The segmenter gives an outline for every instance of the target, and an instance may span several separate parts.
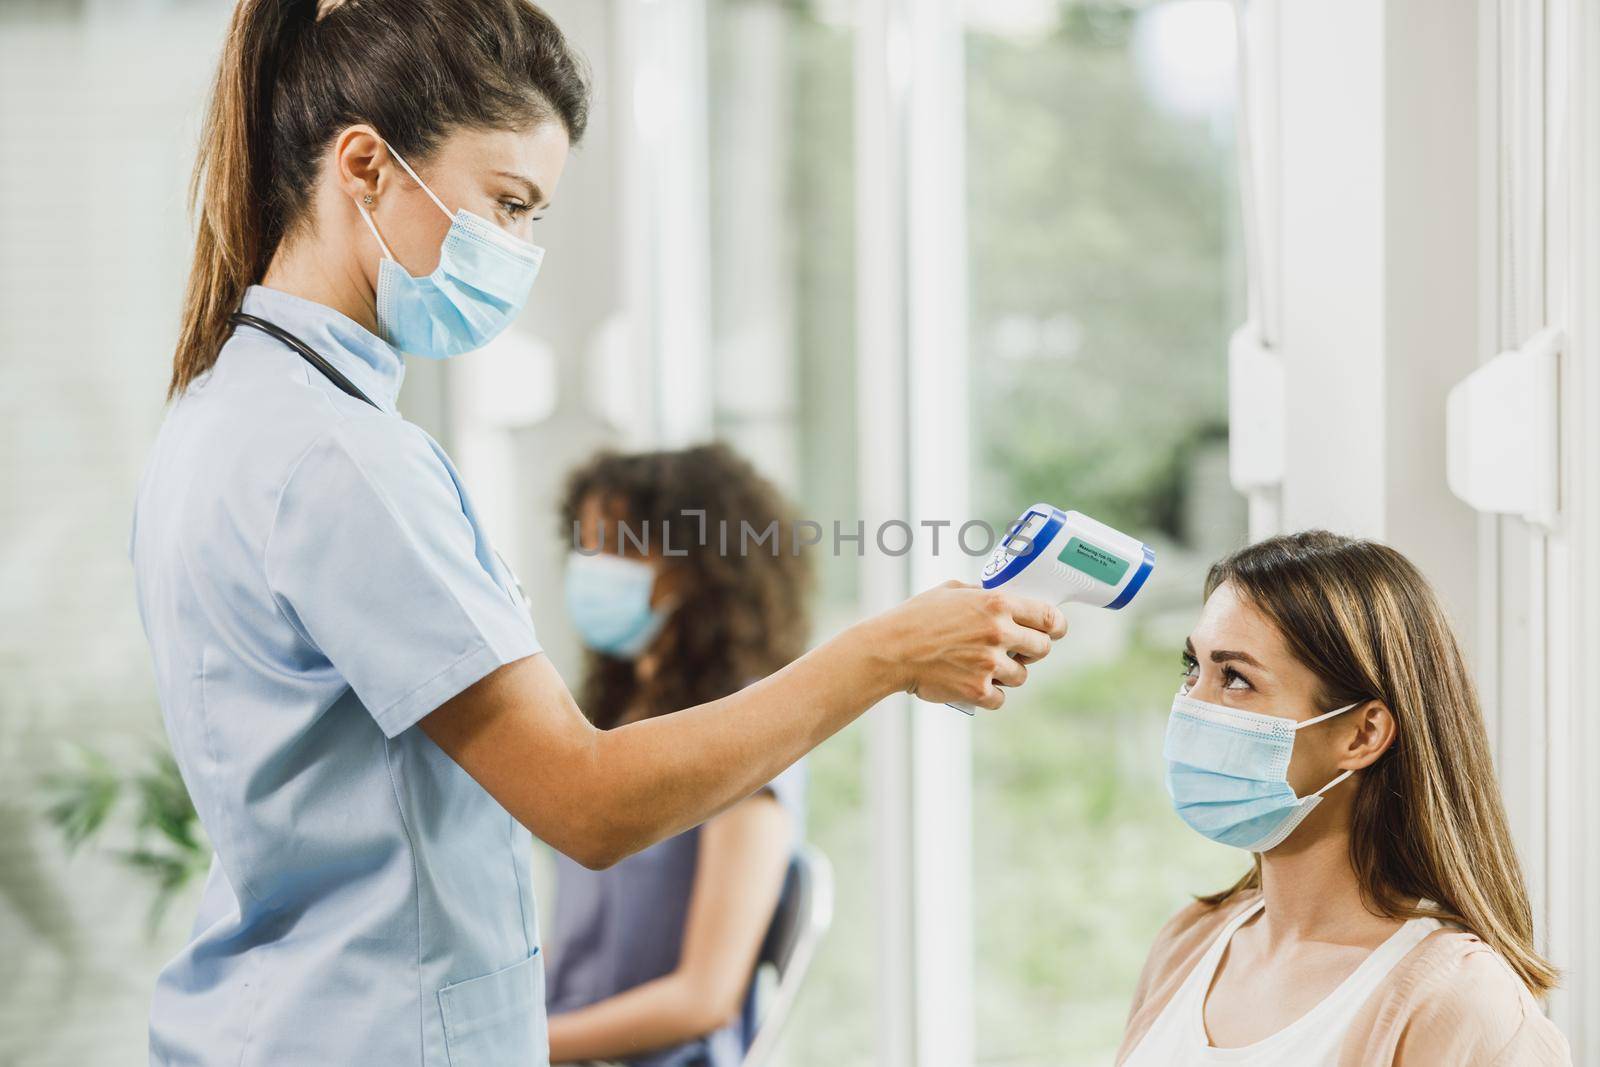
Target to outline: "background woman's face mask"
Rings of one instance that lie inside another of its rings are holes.
[[[405,353],[440,360],[482,347],[506,329],[525,304],[542,262],[544,249],[510,235],[490,221],[460,208],[454,215],[391,146],[389,151],[452,223],[442,245],[438,266],[427,277],[413,277],[395,260],[366,207],[358,200],[356,206],[385,256],[380,266],[376,305],[379,334],[389,344]]]
[[[572,551],[568,560],[565,591],[568,613],[582,642],[592,650],[611,656],[630,659],[638,656],[660,632],[670,614],[667,610],[652,608],[651,599],[655,581],[655,570],[649,563],[604,553],[588,554]]]
[[[1175,810],[1189,826],[1211,840],[1253,852],[1266,852],[1283,841],[1322,800],[1322,795],[1353,773],[1347,770],[1306,798],[1298,797],[1286,779],[1296,732],[1360,706],[1360,701],[1301,722],[1199,701],[1181,692],[1174,699],[1165,738],[1166,782]]]

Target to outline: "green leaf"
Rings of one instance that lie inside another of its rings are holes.
[[[121,792],[121,781],[102,755],[86,747],[76,746],[79,766],[47,775],[43,778],[43,785],[49,800],[45,810],[46,818],[58,828],[69,851],[74,851],[87,840],[97,834],[105,824]]]
[[[134,784],[139,803],[137,825],[140,830],[154,830],[184,853],[195,855],[207,850],[202,843],[197,814],[182,780],[177,764],[170,752],[159,750],[152,753],[151,766],[135,777]]]

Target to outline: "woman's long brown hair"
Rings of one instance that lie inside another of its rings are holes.
[[[581,138],[587,121],[588,85],[584,67],[549,16],[524,0],[240,0],[230,22],[189,189],[191,212],[197,214],[197,231],[168,396],[175,396],[212,367],[232,328],[227,319],[238,308],[247,287],[261,279],[276,249],[307,216],[321,157],[344,127],[367,122],[409,160],[425,161],[451,130],[463,127],[527,129],[553,119],[562,122],[574,146]]]
[[[1433,916],[1457,923],[1497,950],[1536,997],[1545,995],[1557,982],[1557,970],[1535,950],[1533,918],[1521,868],[1509,831],[1475,686],[1446,613],[1422,574],[1399,551],[1373,542],[1313,530],[1263,541],[1217,563],[1207,575],[1206,596],[1226,582],[1275,624],[1294,655],[1320,679],[1319,707],[1336,707],[1364,700],[1381,700],[1395,716],[1398,740],[1378,761],[1359,773],[1351,826],[1350,857],[1368,908],[1389,917]],[[1260,859],[1234,887],[1201,900],[1214,904],[1260,884]]]
[[[597,500],[608,517],[605,545],[629,548],[632,543],[619,535],[614,521],[626,522],[633,537],[647,531],[658,547],[669,523],[674,556],[663,562],[684,572],[684,595],[650,649],[655,665],[647,678],[639,678],[635,662],[589,651],[579,701],[596,726],[610,728],[631,711],[652,716],[715,700],[779,669],[804,652],[809,628],[810,557],[797,545],[790,508],[773,485],[727,445],[714,444],[680,450],[627,454],[603,452],[575,471],[568,480],[561,510],[563,538],[573,538],[585,500]],[[749,545],[741,551],[741,522],[753,531]],[[776,524],[775,540],[753,541]],[[724,522],[728,531],[726,552],[719,534]]]

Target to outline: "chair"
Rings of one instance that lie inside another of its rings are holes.
[[[764,1067],[771,1061],[782,1029],[789,1016],[820,941],[832,923],[834,904],[834,880],[832,867],[824,852],[807,843],[791,858],[776,911],[758,955],[753,987],[761,990],[765,971],[776,979],[769,992],[757,998],[755,1036],[740,1067]]]

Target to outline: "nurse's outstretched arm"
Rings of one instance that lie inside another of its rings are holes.
[[[968,701],[993,710],[1005,701],[1001,686],[1017,687],[1026,679],[1026,664],[1041,659],[1065,630],[1065,619],[1054,605],[950,582],[850,628],[773,675],[720,700],[602,732],[590,725],[546,655],[533,655],[499,668],[422,719],[420,727],[513,815],[541,839],[585,866],[599,868],[700,823],[755,792],[806,753],[892,692],[908,691],[930,701]]]

